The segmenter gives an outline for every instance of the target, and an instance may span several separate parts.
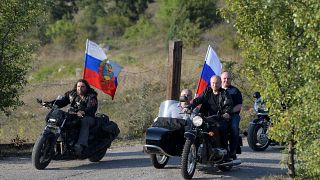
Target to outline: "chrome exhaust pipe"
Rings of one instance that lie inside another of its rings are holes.
[[[241,164],[241,160],[235,159],[237,160],[232,160],[232,161],[219,164],[219,166],[233,166],[240,165]]]

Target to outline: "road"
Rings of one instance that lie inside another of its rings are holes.
[[[170,159],[167,166],[163,169],[156,169],[153,167],[147,154],[142,153],[142,145],[133,145],[135,146],[116,147],[108,149],[106,156],[98,163],[92,163],[87,160],[61,161],[52,161],[45,170],[37,170],[32,166],[30,157],[10,157],[0,160],[0,179],[3,180],[30,179],[34,180],[35,179],[39,180],[44,179],[60,180],[65,179],[69,180],[88,179],[92,180],[105,179],[112,180],[131,179],[148,180],[152,179],[163,180],[173,180],[182,179],[180,172],[180,157],[175,157]],[[242,164],[234,168],[228,172],[220,172],[217,168],[213,168],[209,166],[202,165],[198,165],[193,179],[200,179],[204,180],[209,179],[255,179],[271,175],[276,175],[285,174],[286,170],[280,168],[279,161],[284,155],[278,147],[269,147],[265,152],[254,152],[248,147],[245,138],[244,141],[244,145],[242,148],[243,153],[237,157],[242,161]]]

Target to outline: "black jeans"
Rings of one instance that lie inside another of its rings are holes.
[[[226,121],[224,120],[220,120],[219,123],[219,132],[221,144],[221,147],[227,150],[228,150],[228,136],[227,138],[228,132],[228,125]]]
[[[95,125],[95,119],[93,117],[89,116],[86,116],[80,120],[81,122],[81,126],[78,140],[77,144],[79,144],[87,147],[88,145],[89,129]]]

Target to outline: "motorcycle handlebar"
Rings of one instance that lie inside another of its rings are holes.
[[[47,101],[43,102],[42,99],[38,99],[37,97],[36,101],[44,107],[46,107],[52,109],[53,107],[53,103],[51,102],[45,102]]]

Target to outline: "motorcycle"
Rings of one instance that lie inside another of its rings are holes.
[[[75,114],[71,112],[66,112],[58,108],[54,101],[53,103],[45,103],[38,99],[37,102],[50,110],[45,119],[46,125],[42,133],[35,143],[32,152],[32,163],[35,168],[40,170],[46,168],[52,160],[61,160],[88,159],[92,162],[99,162],[105,155],[107,150],[111,145],[112,141],[117,137],[120,131],[116,123],[109,121],[108,116],[101,114],[97,114],[95,119],[97,124],[92,128],[90,128],[88,147],[84,149],[81,155],[77,154],[74,147],[78,139],[80,128],[80,123]]]
[[[163,102],[160,105],[158,117],[155,120],[151,127],[147,129],[146,134],[146,143],[143,147],[144,152],[150,155],[151,162],[155,168],[160,169],[165,167],[168,162],[170,157],[177,156],[181,156],[183,148],[185,141],[184,134],[186,125],[190,118],[190,115],[185,115],[183,119],[175,118],[171,118],[169,114],[169,109],[171,105],[175,105],[180,102],[173,100],[167,100]]]
[[[252,120],[249,125],[247,135],[247,141],[250,148],[255,151],[262,151],[266,150],[269,146],[270,145],[278,145],[278,143],[270,139],[268,136],[269,127],[271,126],[272,122],[272,120],[267,113],[257,113],[257,118]]]
[[[206,164],[216,167],[223,172],[231,170],[233,166],[240,165],[241,161],[237,159],[231,161],[228,157],[228,150],[221,148],[220,144],[219,125],[219,121],[222,118],[218,115],[215,115],[207,117],[202,117],[199,115],[197,115],[192,118],[192,122],[188,130],[183,134],[186,140],[183,149],[181,160],[181,173],[184,179],[190,179],[193,177],[196,167],[197,163]],[[237,154],[241,153],[240,145],[242,145],[242,139],[239,137],[241,140],[237,149]]]

